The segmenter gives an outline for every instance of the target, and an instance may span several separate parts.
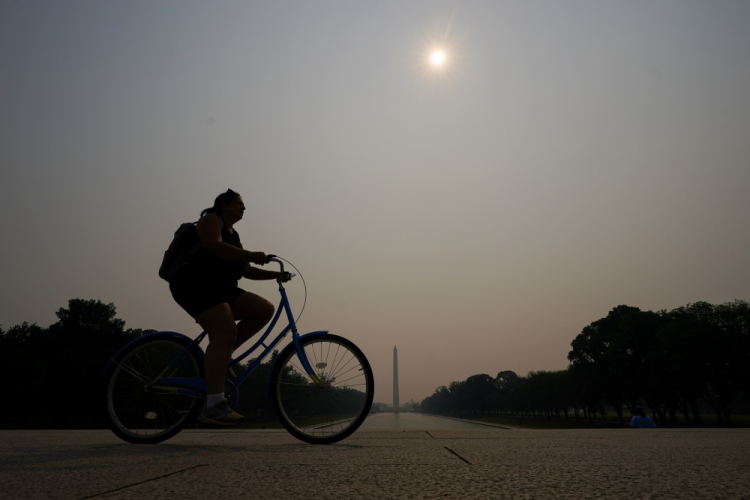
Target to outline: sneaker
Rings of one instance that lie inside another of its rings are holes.
[[[223,425],[225,426],[238,424],[244,420],[243,416],[232,410],[226,400],[209,409],[204,407],[199,416],[199,422],[204,424],[219,425]]]

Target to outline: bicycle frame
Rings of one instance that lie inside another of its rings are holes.
[[[237,389],[253,370],[259,366],[266,357],[291,330],[292,334],[292,343],[302,366],[310,378],[316,385],[321,386],[322,382],[313,370],[304,351],[301,349],[296,324],[283,283],[279,280],[280,303],[270,324],[257,342],[241,355],[230,362],[229,366],[235,365],[247,357],[263,345],[264,349],[252,363],[240,374],[235,382],[227,381],[232,387],[237,396]],[[204,331],[195,339],[152,381],[147,381],[147,385],[153,390],[189,395],[202,398],[206,397],[206,383],[205,379],[177,377],[170,377],[169,374],[174,374],[184,361],[188,351],[195,348],[201,352],[199,344],[208,334]],[[281,316],[282,311],[286,313],[288,324],[267,346],[265,342]],[[165,335],[178,336],[190,341],[188,337],[174,332],[155,332],[147,336]],[[303,335],[326,335],[328,331],[316,331]],[[280,264],[281,272],[285,272],[282,261],[272,257],[269,261],[274,261]],[[177,384],[187,388],[181,388],[162,384]],[[117,353],[110,362],[117,363]],[[269,384],[273,367],[269,372]]]

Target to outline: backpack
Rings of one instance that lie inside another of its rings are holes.
[[[195,229],[196,223],[182,223],[175,233],[173,239],[165,253],[159,271],[159,276],[168,282],[173,278],[179,269],[189,256],[199,249],[201,244]]]

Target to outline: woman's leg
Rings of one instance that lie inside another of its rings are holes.
[[[207,333],[209,338],[209,342],[205,354],[205,368],[207,387],[207,394],[224,394],[224,383],[227,367],[232,355],[238,336],[238,330],[232,310],[227,303],[222,303],[208,309],[197,316],[196,320]]]
[[[250,338],[264,327],[272,318],[275,311],[275,306],[270,302],[264,298],[250,292],[245,292],[232,302],[231,307],[231,312],[235,320],[241,320],[237,325],[237,334],[234,349],[238,348]]]
[[[224,392],[224,382],[228,365],[234,350],[245,342],[272,319],[275,308],[270,302],[259,296],[246,291],[230,304],[224,303],[211,307],[197,316],[196,320],[207,333],[209,338],[209,344],[206,349],[205,356],[205,366],[207,386],[207,394],[216,394]],[[241,320],[239,324],[235,324],[235,320]]]

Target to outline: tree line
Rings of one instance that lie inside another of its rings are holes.
[[[0,416],[0,428],[102,428],[108,426],[104,416],[104,397],[100,387],[101,375],[111,357],[130,341],[153,330],[125,329],[125,321],[117,318],[115,304],[105,304],[97,300],[71,299],[67,308],[60,308],[56,314],[58,321],[46,328],[24,322],[5,331],[0,327],[0,378],[6,382],[6,402]]]
[[[56,313],[58,321],[46,328],[26,322],[4,330],[0,326],[0,378],[6,381],[6,404],[0,415],[0,428],[32,428],[65,429],[108,428],[109,424],[105,414],[104,391],[102,384],[103,371],[112,357],[123,347],[140,336],[157,331],[149,329],[125,329],[125,321],[116,317],[115,304],[105,304],[97,300],[71,299],[67,308],[60,308]],[[266,382],[279,351],[274,351],[267,361],[259,365],[243,383],[237,410],[249,420],[269,420],[276,418],[271,404],[266,397]],[[233,370],[239,375],[248,364],[239,363]]]
[[[732,413],[747,406],[750,393],[750,304],[742,300],[718,305],[700,302],[668,311],[650,312],[627,306],[616,306],[606,317],[591,323],[572,341],[568,368],[557,371],[533,371],[522,377],[511,371],[500,371],[495,378],[482,373],[437,389],[418,406],[421,411],[462,416],[497,415],[587,419],[603,418],[607,409],[613,409],[624,426],[623,409],[632,412],[637,404],[651,409],[661,425],[675,424],[680,413],[688,425],[701,425],[701,413],[714,412],[721,426],[732,426]],[[25,322],[5,330],[0,327],[0,375],[6,382],[7,405],[0,415],[0,428],[93,428],[108,427],[102,409],[101,375],[111,356],[133,339],[155,330],[125,329],[125,322],[116,317],[116,306],[95,300],[73,299],[56,313],[58,321],[46,328]],[[265,396],[265,383],[276,354],[259,366],[243,384],[238,410],[251,419],[273,419],[274,413]]]
[[[714,412],[721,427],[732,426],[732,414],[738,409],[747,410],[750,393],[750,303],[737,300],[717,305],[701,301],[669,311],[642,311],[638,308],[622,305],[611,310],[607,316],[591,323],[572,341],[568,368],[557,371],[533,371],[522,377],[511,371],[500,371],[495,378],[485,374],[475,375],[466,380],[437,388],[433,395],[421,401],[420,408],[424,412],[464,416],[493,415],[583,419],[605,418],[609,409],[615,412],[620,425],[627,425],[625,411],[632,413],[637,405],[649,408],[662,426],[677,424],[679,413],[687,426],[702,425],[701,413]]]

